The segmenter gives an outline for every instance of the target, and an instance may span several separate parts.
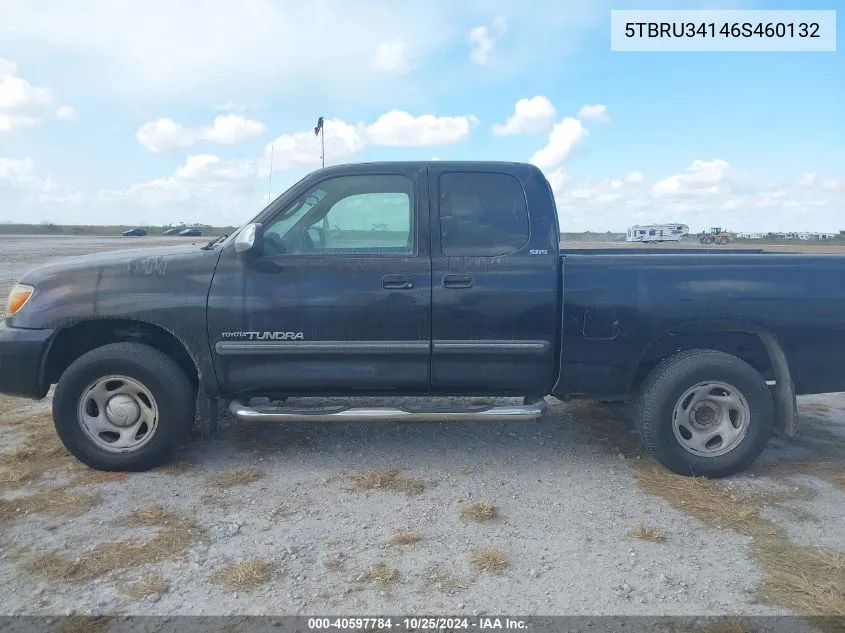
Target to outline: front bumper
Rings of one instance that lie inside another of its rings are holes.
[[[43,369],[45,356],[53,337],[54,330],[46,329],[31,329],[11,328],[0,322],[0,394],[39,399],[44,398],[50,386],[44,384]]]

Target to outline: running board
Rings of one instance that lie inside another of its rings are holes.
[[[312,410],[281,407],[251,407],[238,400],[233,400],[229,405],[229,410],[236,419],[242,421],[289,422],[320,422],[343,421],[368,422],[383,421],[422,421],[535,420],[544,415],[548,409],[548,405],[544,399],[529,404],[508,406],[481,406],[462,408],[356,408],[348,406],[341,406]]]

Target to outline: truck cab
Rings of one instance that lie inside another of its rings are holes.
[[[521,164],[435,162],[427,164],[363,164],[325,169],[297,184],[224,246],[208,295],[208,336],[212,344],[215,371],[223,391],[240,396],[271,393],[283,395],[444,395],[491,394],[521,396],[549,393],[556,376],[560,310],[556,291],[560,277],[557,215],[549,186],[538,168]]]

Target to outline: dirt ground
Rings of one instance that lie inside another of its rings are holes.
[[[761,459],[745,474],[716,482],[671,475],[640,453],[624,407],[550,400],[551,412],[538,422],[326,424],[244,424],[225,419],[220,434],[211,440],[193,437],[173,464],[149,473],[102,473],[84,468],[64,451],[52,429],[49,398],[39,402],[0,397],[0,614],[302,615],[319,614],[495,614],[845,615],[845,393],[800,398],[802,431],[796,440],[773,439]],[[0,277],[12,278],[39,259],[33,244],[16,255],[0,244]]]

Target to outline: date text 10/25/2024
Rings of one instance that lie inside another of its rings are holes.
[[[611,12],[611,50],[620,52],[715,51],[795,51],[836,51],[836,10],[620,10]]]

